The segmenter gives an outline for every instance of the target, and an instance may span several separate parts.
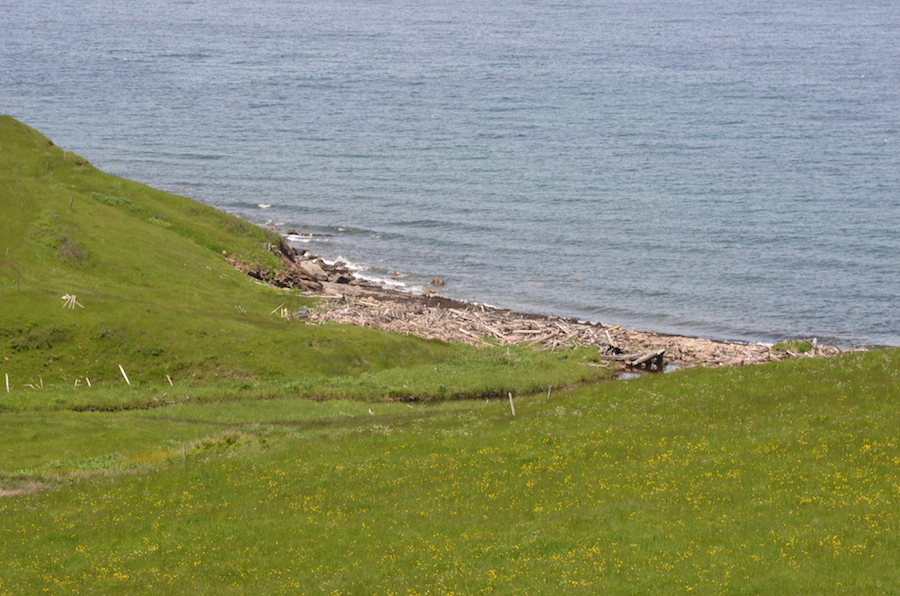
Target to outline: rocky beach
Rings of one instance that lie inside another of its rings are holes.
[[[279,246],[266,245],[285,264],[282,271],[265,270],[244,264],[225,255],[231,265],[257,279],[280,287],[296,289],[319,299],[316,307],[295,312],[283,311],[282,316],[318,322],[332,321],[374,328],[431,339],[486,345],[532,344],[543,350],[553,351],[578,347],[597,347],[601,366],[649,371],[662,371],[695,366],[731,366],[757,364],[788,359],[837,355],[844,351],[835,346],[821,344],[814,338],[786,345],[719,341],[630,329],[617,325],[563,317],[528,314],[491,306],[450,299],[440,295],[441,278],[434,278],[431,288],[419,294],[391,288],[360,278],[342,262],[331,264],[310,252],[296,250],[284,239]]]

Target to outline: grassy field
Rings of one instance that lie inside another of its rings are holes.
[[[555,593],[664,594],[896,594],[900,589],[900,415],[900,350],[733,369],[695,369],[517,398],[515,419],[506,400],[446,401],[434,405],[281,399],[169,405],[155,409],[112,412],[35,411],[4,414],[6,428],[0,462],[7,477],[58,483],[62,488],[0,500],[0,594],[166,593],[477,594]]]
[[[268,314],[279,304],[312,305],[308,298],[256,283],[227,266],[221,252],[274,269],[279,264],[260,243],[280,241],[265,230],[184,199],[102,173],[11,118],[0,116],[0,372],[12,382],[0,394],[0,594],[519,594],[900,594],[900,415],[900,349],[738,368],[692,369],[622,381],[606,381],[590,350],[553,353],[444,344],[340,325],[309,325]],[[75,295],[84,308],[62,309],[62,295]],[[513,417],[506,392],[516,395]]]

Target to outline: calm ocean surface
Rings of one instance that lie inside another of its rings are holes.
[[[433,277],[443,277],[448,296],[533,312],[558,314],[652,330],[720,338],[770,341],[786,337],[814,337],[843,344],[900,344],[900,2],[671,0],[525,1],[230,0],[226,1],[0,0],[0,112],[13,115],[108,172],[191,197],[258,222],[331,236],[305,246],[316,253],[370,267],[371,277],[399,271],[408,287],[425,287]]]

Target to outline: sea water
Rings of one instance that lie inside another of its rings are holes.
[[[298,237],[298,247],[368,268],[366,274],[421,289],[435,276],[444,279],[444,295],[516,309],[674,333],[756,341],[805,336],[843,344],[900,345],[900,115],[900,7],[895,1],[707,1],[343,0],[154,0],[139,3],[116,0],[1,0],[0,13],[0,108],[106,171],[185,195],[263,224],[323,235]]]

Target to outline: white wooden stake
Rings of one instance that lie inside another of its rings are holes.
[[[92,386],[90,381],[89,378],[86,377],[86,381],[89,388],[90,387]]]
[[[127,375],[124,370],[124,369],[120,363],[119,366],[119,367],[122,374],[126,382],[129,386],[131,385],[130,381],[127,376]]]
[[[9,393],[10,392],[9,381],[8,373],[5,373],[6,387],[7,393]]]
[[[168,381],[172,387],[174,386],[173,382],[169,375],[167,373],[166,377]]]
[[[82,308],[84,308],[77,300],[75,295],[69,295],[67,294],[61,297],[65,301],[63,305],[64,308],[74,309],[75,305],[77,305]]]
[[[512,392],[508,393],[511,412],[513,417],[517,416],[516,415],[514,406]]]

